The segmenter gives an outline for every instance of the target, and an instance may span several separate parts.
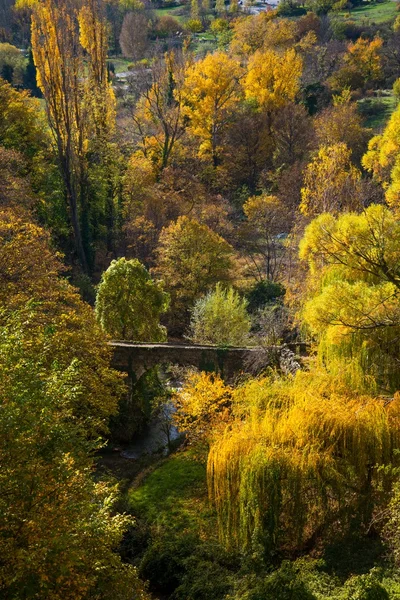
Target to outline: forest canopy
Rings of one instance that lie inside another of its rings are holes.
[[[399,183],[400,16],[393,0],[280,0],[277,5],[239,0],[150,0],[125,2],[89,0],[0,0],[0,511],[0,596],[8,600],[301,600],[383,600],[400,597],[399,544],[400,242]]]

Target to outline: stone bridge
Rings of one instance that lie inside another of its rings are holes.
[[[306,356],[308,352],[308,343],[287,344],[280,346],[274,346],[264,349],[249,347],[230,347],[224,348],[208,345],[169,343],[135,343],[114,341],[110,343],[114,351],[112,364],[114,368],[134,376],[137,380],[148,370],[157,365],[165,365],[172,364],[182,366],[193,366],[203,371],[219,373],[226,380],[232,380],[237,374],[251,370],[251,365],[255,363],[260,354],[264,352],[264,357],[268,355],[279,365],[283,356],[287,362],[289,356],[292,361],[301,356]],[[268,357],[264,362],[267,364]]]

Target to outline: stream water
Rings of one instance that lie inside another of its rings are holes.
[[[174,411],[174,407],[170,402],[166,402],[162,407],[158,415],[151,420],[142,434],[121,453],[122,458],[137,459],[146,454],[162,453],[165,456],[169,454],[167,427],[169,430],[169,437],[170,443],[175,441],[182,435],[172,423],[172,416]]]

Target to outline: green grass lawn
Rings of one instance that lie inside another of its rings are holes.
[[[109,57],[108,59],[108,63],[112,63],[114,66],[116,75],[117,73],[126,72],[128,69],[128,65],[132,64],[132,60],[125,59],[123,58],[119,58]]]
[[[387,0],[383,2],[365,1],[362,6],[358,6],[349,11],[338,12],[339,16],[346,18],[349,18],[357,22],[365,20],[378,24],[388,22],[395,19],[397,13],[396,8],[396,2],[392,0]]]
[[[398,102],[390,90],[382,90],[382,95],[377,97],[360,99],[358,103],[360,108],[360,112],[365,115],[364,125],[367,127],[372,129],[376,132],[380,132],[386,125],[391,115],[397,107]]]
[[[144,518],[148,522],[158,526],[196,532],[204,531],[206,529],[215,533],[215,515],[208,502],[205,464],[195,459],[192,452],[180,452],[163,461],[138,484],[128,491],[128,502],[134,514]]]
[[[166,16],[170,16],[174,18],[180,23],[182,23],[187,20],[188,16],[183,16],[185,15],[179,14],[183,11],[181,6],[177,7],[169,7],[154,9],[154,13],[159,17]]]

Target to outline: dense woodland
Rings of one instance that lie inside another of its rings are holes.
[[[167,0],[0,0],[0,597],[7,600],[381,600],[400,597],[400,3],[390,0],[283,0],[275,7],[258,2],[195,0],[179,3]],[[136,377],[134,365],[126,375],[112,369],[112,340],[213,344],[223,352],[231,346],[254,348],[253,358],[232,382],[219,373],[163,365]],[[126,449],[144,437],[155,418],[165,436],[165,446],[130,459]],[[288,347],[307,342],[308,357],[292,356]]]

